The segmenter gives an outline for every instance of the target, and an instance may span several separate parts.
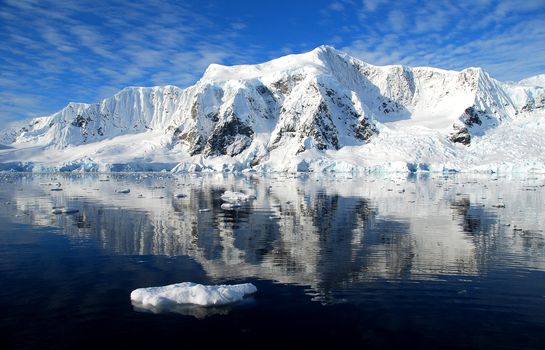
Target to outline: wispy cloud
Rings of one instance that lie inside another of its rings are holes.
[[[6,0],[0,12],[0,91],[0,126],[10,120],[42,113],[50,113],[61,108],[70,100],[90,102],[103,98],[129,85],[153,85],[172,84],[186,86],[196,81],[210,63],[241,63],[252,57],[252,49],[241,50],[235,39],[248,28],[243,22],[235,18],[227,28],[215,22],[190,6],[182,3],[158,1],[131,1],[61,2],[50,0]]]
[[[364,0],[362,1],[364,10],[371,12],[373,12],[385,1],[379,0]]]
[[[422,2],[411,0],[393,5],[378,1],[365,0],[358,9],[359,33],[356,38],[345,43],[342,49],[362,59],[375,64],[403,64],[419,66],[435,66],[450,69],[461,69],[471,66],[482,66],[496,77],[503,80],[516,80],[545,71],[545,4],[542,0],[522,2],[507,0],[499,2],[490,0],[474,1],[463,0],[453,1]],[[387,21],[373,21],[369,19],[379,10]]]
[[[393,10],[389,12],[388,19],[389,24],[394,31],[399,32],[404,30],[405,28],[405,16],[403,12],[399,10]]]

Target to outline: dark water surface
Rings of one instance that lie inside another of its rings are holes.
[[[285,347],[326,345],[365,348],[444,348],[545,349],[545,176],[513,177],[440,175],[346,177],[189,175],[175,176],[166,174],[84,175],[57,175],[0,174],[0,349],[104,347],[114,344],[134,348],[213,346],[259,348],[265,344]],[[134,310],[128,295],[135,288],[164,285],[187,281],[209,284],[252,282],[259,291],[239,304],[220,308],[183,308],[155,313]],[[220,196],[226,189],[254,194],[256,198],[238,210],[223,210]],[[53,207],[78,208],[78,214],[51,214]],[[122,188],[130,188],[129,194],[115,193]],[[57,181],[63,191],[51,191]],[[175,198],[175,193],[186,193],[186,198]]]

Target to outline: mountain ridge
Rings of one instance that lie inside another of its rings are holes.
[[[323,171],[414,170],[414,164],[423,164],[420,170],[478,170],[476,145],[513,124],[520,128],[523,118],[541,117],[545,102],[545,88],[525,83],[503,83],[494,79],[479,67],[467,68],[459,72],[426,67],[412,67],[400,65],[374,66],[328,46],[321,46],[309,52],[284,56],[261,64],[232,66],[210,65],[196,84],[184,89],[171,85],[151,87],[127,87],[111,97],[94,104],[72,103],[50,116],[35,118],[19,130],[6,130],[0,134],[0,142],[14,148],[0,153],[1,170],[26,161],[34,171],[64,168],[100,171],[109,170],[116,164],[141,165],[156,163],[167,164],[167,170],[204,170]],[[401,136],[406,137],[408,145],[397,144],[404,156],[387,152]],[[424,142],[429,149],[410,156],[413,143]],[[545,168],[540,157],[530,161],[532,170]],[[130,143],[140,143],[142,148],[128,152]],[[486,145],[491,158],[499,158],[489,152],[493,145]],[[349,149],[354,155],[351,160],[346,153]]]

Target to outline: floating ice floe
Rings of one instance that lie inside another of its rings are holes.
[[[203,208],[198,210],[200,212],[208,212],[211,210],[208,208]]]
[[[126,189],[117,190],[116,188],[115,192],[117,193],[121,193],[123,194],[130,193],[130,189],[126,188]]]
[[[51,212],[53,214],[71,214],[79,212],[79,210],[74,208],[72,208],[54,207]]]
[[[159,310],[157,309],[166,310],[170,308],[175,309],[177,306],[186,304],[204,306],[215,306],[231,304],[242,300],[247,295],[255,293],[257,289],[253,284],[249,283],[230,285],[203,285],[190,282],[185,282],[164,286],[134,289],[129,296],[134,306],[142,309]]]
[[[242,206],[241,203],[237,202],[233,203],[223,203],[221,206],[222,209],[227,210],[234,210],[240,208]]]
[[[173,196],[176,198],[183,198],[187,197],[187,195],[183,193],[177,193]]]
[[[254,197],[240,192],[226,191],[222,194],[221,198],[224,202],[231,203],[239,203],[248,201]]]

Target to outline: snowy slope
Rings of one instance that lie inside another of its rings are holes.
[[[529,77],[520,81],[519,82],[520,85],[533,86],[545,87],[545,74],[542,74],[530,77]]]
[[[480,68],[469,68],[458,72],[426,67],[388,66],[373,66],[327,46],[321,46],[307,53],[285,56],[262,64],[234,66],[210,65],[197,84],[186,89],[171,86],[147,88],[128,88],[96,104],[71,104],[53,115],[34,119],[23,128],[6,130],[0,133],[0,142],[13,148],[0,151],[0,169],[45,171],[58,170],[110,171],[119,170],[152,170],[199,171],[204,170],[229,171],[251,169],[265,171],[486,170],[545,170],[545,142],[535,135],[543,135],[545,88],[537,85],[539,78],[529,79],[516,84],[498,82]]]

